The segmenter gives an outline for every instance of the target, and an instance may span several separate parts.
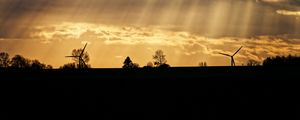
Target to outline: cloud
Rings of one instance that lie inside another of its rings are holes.
[[[295,6],[300,5],[300,1],[298,0],[257,0],[255,1],[260,2],[274,4],[288,5]]]
[[[290,0],[256,0],[259,1],[272,3],[284,2],[288,2]]]
[[[276,12],[281,15],[294,16],[300,16],[300,11],[296,11],[282,10],[277,10]]]
[[[17,45],[31,40],[45,43],[41,46],[49,46],[53,44],[74,43],[81,43],[81,41],[88,41],[94,44],[90,46],[102,46],[94,49],[98,50],[109,51],[112,49],[122,51],[111,54],[112,58],[122,54],[126,55],[135,51],[139,48],[138,52],[144,52],[150,55],[158,48],[164,48],[177,61],[177,57],[187,56],[186,63],[190,63],[190,60],[195,60],[202,56],[216,60],[222,59],[222,56],[215,53],[219,52],[232,53],[242,45],[246,47],[236,56],[237,61],[243,62],[250,58],[257,60],[261,60],[266,57],[270,56],[286,54],[298,54],[300,49],[300,30],[298,26],[300,25],[299,13],[300,9],[300,0],[162,0],[70,0],[28,0],[24,1],[20,0],[0,0],[0,41],[2,42],[10,40]],[[12,49],[18,49],[19,47],[14,48],[6,47]],[[0,46],[7,46],[5,43]],[[151,51],[147,49],[151,47]]]
[[[66,22],[59,24],[53,24],[41,26],[37,26],[33,28],[32,32],[30,32],[31,40],[26,39],[18,39],[18,40],[25,44],[27,40],[30,42],[35,41],[39,41],[45,44],[39,46],[53,46],[66,45],[78,43],[78,47],[83,47],[79,45],[88,42],[94,44],[88,47],[93,57],[110,55],[112,59],[107,60],[106,64],[110,63],[113,59],[119,59],[124,58],[120,55],[126,55],[134,57],[139,61],[148,62],[155,50],[159,49],[163,49],[171,60],[169,61],[177,61],[172,64],[179,63],[175,65],[183,65],[187,64],[189,65],[193,62],[197,63],[200,60],[207,61],[213,65],[223,65],[218,63],[224,63],[227,59],[227,58],[218,54],[219,52],[231,54],[237,50],[240,46],[244,46],[242,50],[235,57],[235,59],[239,65],[250,59],[261,61],[267,57],[271,56],[292,54],[293,55],[299,55],[300,51],[300,38],[299,34],[284,34],[271,36],[269,35],[264,36],[242,37],[210,37],[197,34],[186,31],[174,31],[155,26],[141,27],[126,25],[109,25],[103,24],[77,23]],[[9,38],[2,38],[0,41],[4,43],[7,41],[12,41],[9,43],[15,43]],[[72,45],[67,47],[72,49]],[[150,58],[145,58],[145,56],[150,56]],[[100,51],[104,51],[103,55]]]
[[[119,56],[115,56],[115,58],[120,59],[124,58],[124,56],[118,55]]]
[[[214,37],[247,37],[265,35],[287,34],[294,33],[300,33],[300,30],[296,31],[296,25],[300,22],[286,16],[275,14],[277,10],[300,11],[300,4],[299,0],[256,0],[235,0],[164,0],[162,1],[154,0],[88,0],[84,1],[80,0],[66,0],[73,2],[69,2],[58,0],[28,0],[24,1],[20,0],[0,0],[0,38],[19,38],[30,37],[28,31],[32,31],[31,26],[42,26],[50,24],[59,24],[62,22],[99,24],[114,25],[133,25],[145,27],[150,26],[157,26],[175,31],[186,31],[192,33]],[[130,32],[131,30],[125,27],[124,30]],[[152,36],[146,32],[141,34]]]
[[[71,39],[86,42],[101,42],[107,46],[146,46],[147,50],[157,46],[169,48],[176,50],[178,54],[190,56],[204,55],[214,57],[224,57],[218,54],[219,52],[231,54],[240,46],[244,46],[243,50],[235,57],[238,62],[246,61],[250,59],[260,61],[269,56],[291,54],[295,55],[300,53],[300,36],[296,34],[286,34],[274,36],[266,36],[244,37],[223,37],[215,38],[203,36],[183,31],[173,31],[162,29],[158,27],[146,27],[124,26],[118,26],[98,24],[80,23],[64,23],[53,25],[36,27],[39,29],[39,33],[34,33],[36,38],[43,38],[48,41],[67,40]],[[116,59],[122,56],[116,55]]]
[[[84,44],[88,44],[89,45],[93,43],[89,41],[81,41],[81,44],[86,45]]]
[[[290,10],[294,11],[296,10],[300,10],[300,0],[257,0],[258,3],[264,3],[268,5],[270,5],[275,9],[279,9]]]

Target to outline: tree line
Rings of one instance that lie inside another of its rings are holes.
[[[14,57],[10,58],[9,54],[5,52],[1,52],[0,55],[0,68],[16,68],[29,69],[27,68],[34,69],[50,69],[54,68],[50,65],[45,65],[47,64],[42,63],[38,60],[34,59],[36,60],[31,60],[20,55],[15,55]]]
[[[265,66],[269,67],[274,66],[300,66],[300,56],[295,56],[289,55],[287,56],[282,56],[268,57],[261,62],[260,62],[253,60],[249,60],[246,65],[249,66]]]
[[[11,58],[10,57],[8,53],[4,52],[0,52],[0,68],[6,68],[37,69],[52,69],[54,68],[50,65],[45,64],[36,59],[32,60],[24,57],[21,55],[16,55]],[[295,56],[290,55],[286,56],[282,56],[268,57],[261,62],[260,62],[253,60],[249,60],[246,64],[246,66],[300,66],[300,56]],[[148,64],[140,68],[139,64],[133,62],[129,56],[125,58],[122,68],[124,69],[128,69],[149,68],[167,68],[172,67],[168,64],[167,63],[166,56],[162,50],[157,50],[152,57],[153,61],[146,63]],[[75,62],[64,64],[65,65],[59,67],[59,69],[79,69],[79,63],[78,59],[71,59]],[[88,63],[90,59],[88,54],[86,51],[83,58],[84,62]],[[81,53],[81,49],[75,49],[72,51],[72,55],[76,55],[80,53]],[[200,62],[198,67],[206,67],[208,63],[204,62]],[[91,68],[91,64],[87,64],[87,68]]]

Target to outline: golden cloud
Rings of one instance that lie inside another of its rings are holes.
[[[42,39],[48,43],[52,41],[60,40],[77,40],[90,43],[95,41],[103,43],[106,46],[146,46],[146,48],[157,48],[154,46],[158,46],[173,49],[178,54],[189,56],[199,56],[199,55],[217,58],[222,56],[216,53],[222,52],[230,54],[241,46],[244,46],[243,50],[236,56],[237,63],[243,63],[250,59],[261,61],[265,58],[270,56],[291,54],[295,55],[300,53],[300,43],[294,41],[299,41],[300,37],[295,36],[290,41],[288,37],[294,35],[262,36],[258,36],[249,38],[231,37],[211,38],[183,31],[173,31],[164,29],[160,29],[160,27],[153,26],[147,27],[123,26],[104,25],[100,24],[78,23],[63,23],[61,24],[35,27],[40,30],[32,34],[33,37]],[[114,56],[120,56],[119,54]]]
[[[279,14],[283,15],[292,16],[300,16],[300,11],[296,11],[282,10],[277,10],[276,12]]]

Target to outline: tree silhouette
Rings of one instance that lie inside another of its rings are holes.
[[[131,68],[139,68],[139,64],[137,63],[133,63],[133,67]]]
[[[153,68],[153,66],[154,66],[152,62],[148,62],[146,66],[142,67],[145,68]]]
[[[15,68],[19,68],[34,69],[51,69],[54,68],[50,65],[47,65],[37,60],[31,60],[24,57],[20,55],[16,55],[11,59],[10,64],[10,66],[8,67]]]
[[[137,63],[133,63],[131,59],[129,58],[131,57],[127,57],[123,63],[124,64],[122,68],[126,69],[139,68],[139,65]]]
[[[0,68],[18,68],[35,69],[50,69],[54,68],[50,65],[47,65],[37,60],[31,60],[26,58],[21,55],[15,55],[10,61],[9,56],[9,54],[4,52],[1,52],[0,55]]]
[[[130,57],[127,57],[123,63],[123,65],[124,63],[123,68],[129,68],[132,63],[132,59],[131,61]]]
[[[31,63],[31,67],[29,68],[36,69],[46,69],[47,67],[47,65],[44,64],[37,60],[32,60]],[[50,66],[48,66],[48,67],[49,67]]]
[[[47,64],[46,69],[53,69],[53,66],[52,65],[48,65]]]
[[[298,56],[294,56],[291,55],[287,56],[282,56],[270,57],[266,58],[263,62],[263,66],[300,66],[300,57]]]
[[[73,57],[72,60],[74,60],[76,68],[85,68],[85,67],[89,68],[91,67],[88,63],[90,60],[89,54],[87,52],[83,52],[82,59],[84,61],[80,61],[78,57]],[[80,56],[83,50],[84,49],[73,49],[72,54],[72,56]],[[85,62],[83,63],[78,63],[80,62]],[[84,66],[79,66],[82,65]]]
[[[170,65],[165,63],[165,64],[160,65],[159,68],[167,68],[172,67]]]
[[[76,69],[76,63],[68,63],[66,64],[62,65],[64,66],[59,67],[59,69]]]
[[[9,58],[9,54],[4,52],[1,52],[0,55],[0,68],[5,68],[9,67],[10,59]]]
[[[247,66],[260,66],[261,64],[261,63],[255,60],[250,60],[247,62]]]
[[[155,55],[153,55],[154,63],[154,65],[158,67],[162,65],[166,64],[167,61],[165,57],[167,56],[165,55],[164,54],[162,50],[157,50],[155,53]]]
[[[200,62],[199,65],[201,67],[207,67],[207,63],[205,62]]]
[[[10,63],[12,68],[30,68],[31,67],[30,62],[31,61],[27,59],[20,55],[16,55],[11,59]]]

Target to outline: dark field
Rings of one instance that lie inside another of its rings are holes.
[[[204,68],[180,68],[158,69],[139,69],[135,70],[113,69],[68,70],[0,70],[0,87],[1,101],[0,108],[1,112],[16,113],[31,112],[25,116],[34,117],[40,115],[46,118],[50,117],[57,118],[59,112],[65,118],[77,118],[81,117],[85,119],[92,116],[81,115],[86,112],[99,113],[96,118],[113,119],[117,118],[121,119],[132,118],[143,119],[198,119],[202,118],[215,119],[222,119],[229,118],[244,119],[248,118],[257,119],[265,119],[282,118],[286,119],[298,117],[300,100],[299,73],[298,67],[230,67],[206,67]],[[76,114],[66,114],[71,112]]]

